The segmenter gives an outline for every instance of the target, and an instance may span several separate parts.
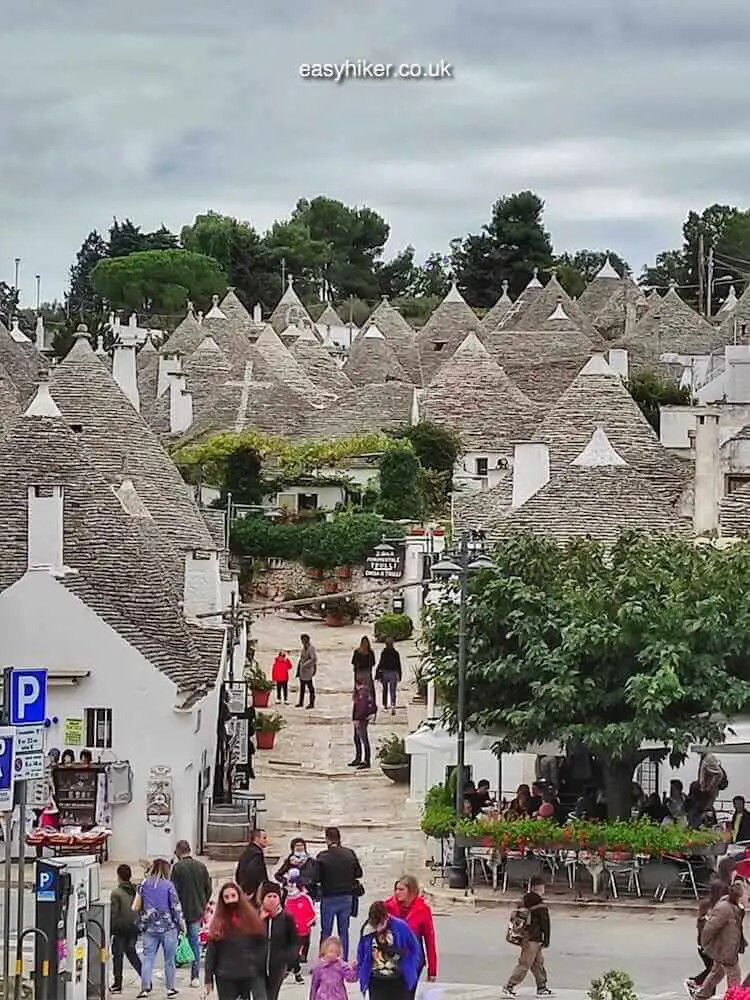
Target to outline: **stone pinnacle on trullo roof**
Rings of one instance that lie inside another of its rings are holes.
[[[36,417],[61,418],[62,415],[50,392],[50,389],[48,377],[46,373],[40,376],[39,382],[35,396],[24,413],[24,417]]]
[[[724,302],[721,306],[718,312],[724,314],[733,310],[739,301],[734,283],[732,284],[729,289],[727,296]]]
[[[541,288],[543,287],[538,277],[539,269],[536,267],[534,267],[532,277],[528,283],[525,289],[536,288]]]
[[[621,277],[612,264],[609,255],[607,255],[602,266],[595,276],[594,280],[601,279],[610,279],[621,280]]]
[[[588,443],[582,452],[570,463],[575,466],[589,468],[619,467],[626,466],[627,462],[616,452],[605,432],[601,427],[597,427]]]
[[[565,311],[561,300],[558,301],[554,310],[548,317],[547,321],[570,321],[570,318]]]
[[[205,315],[205,319],[227,319],[226,314],[219,308],[219,296],[215,293],[212,297],[212,307]]]

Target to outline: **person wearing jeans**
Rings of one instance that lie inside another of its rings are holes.
[[[210,875],[204,863],[192,857],[189,842],[180,839],[175,848],[176,861],[172,868],[171,879],[176,889],[186,926],[186,935],[194,956],[191,966],[191,985],[195,988],[200,987],[200,932],[201,920],[212,895],[212,883]]]
[[[353,738],[355,755],[349,766],[359,769],[369,769],[371,765],[371,750],[368,729],[370,720],[374,716],[376,709],[368,679],[360,675],[357,679],[353,695],[353,708],[352,712],[353,730]]]
[[[330,937],[336,924],[338,935],[341,940],[344,959],[348,961],[349,947],[349,924],[353,914],[356,899],[361,895],[362,889],[359,881],[363,874],[359,860],[353,850],[341,845],[341,834],[337,827],[328,827],[325,832],[327,848],[316,857],[314,878],[321,900],[321,942]]]
[[[317,672],[317,654],[308,634],[302,634],[300,638],[302,646],[297,669],[297,676],[300,683],[297,707],[303,707],[305,691],[309,693],[308,709],[313,709],[315,705],[315,695],[314,678]]]
[[[176,955],[179,933],[187,931],[177,892],[170,878],[170,865],[166,859],[156,859],[152,864],[148,875],[141,886],[134,902],[135,911],[140,913],[140,924],[142,933],[143,955],[139,1000],[143,1000],[151,994],[154,966],[157,953],[161,947],[164,957],[164,973],[167,990],[166,997],[170,1000],[177,995],[176,982]]]
[[[139,977],[142,970],[140,958],[136,950],[138,935],[138,915],[133,909],[133,904],[138,892],[132,882],[132,871],[129,865],[123,864],[117,867],[118,885],[111,891],[110,925],[112,938],[111,945],[113,972],[113,983],[110,989],[111,993],[122,993],[124,957],[126,957]]]
[[[394,641],[391,637],[385,639],[385,646],[381,653],[375,676],[380,682],[382,687],[383,709],[391,708],[391,712],[395,715],[398,684],[402,678],[402,670],[400,656],[394,645]]]

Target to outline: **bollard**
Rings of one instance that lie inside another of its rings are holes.
[[[86,922],[86,925],[93,925],[97,927],[100,933],[99,953],[101,969],[100,973],[99,996],[99,1000],[106,1000],[107,992],[107,972],[108,952],[106,934],[103,924],[95,918],[89,917]]]
[[[23,965],[23,942],[30,935],[35,935],[37,939],[41,941],[43,946],[42,954],[49,956],[50,942],[47,934],[38,928],[32,927],[24,930],[18,937],[16,948],[16,963],[14,985],[14,1000],[20,1000],[22,989]],[[40,980],[36,984],[36,1000],[46,1000],[48,990],[50,961],[49,957],[42,959]]]

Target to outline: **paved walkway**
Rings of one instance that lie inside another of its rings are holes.
[[[376,742],[394,732],[404,737],[410,730],[406,706],[414,694],[412,671],[417,656],[414,642],[399,644],[404,674],[396,716],[381,711],[370,731],[373,748],[373,770],[354,772],[347,766],[353,755],[351,716],[352,669],[350,656],[365,630],[362,625],[338,628],[273,615],[260,618],[252,623],[252,635],[258,640],[257,657],[260,666],[270,674],[271,663],[279,648],[289,649],[294,663],[301,631],[310,633],[319,657],[316,707],[313,711],[296,709],[297,681],[291,683],[290,706],[278,708],[287,720],[272,751],[259,751],[255,758],[257,790],[267,793],[265,823],[275,853],[284,854],[290,837],[298,833],[320,844],[325,825],[340,826],[345,841],[359,853],[364,869],[367,894],[371,898],[390,890],[400,873],[424,866],[424,839],[418,829],[418,810],[406,807],[408,787],[395,785],[383,776],[374,757]]]

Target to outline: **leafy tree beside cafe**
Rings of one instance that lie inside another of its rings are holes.
[[[582,744],[601,763],[610,819],[630,816],[632,779],[636,767],[648,756],[676,760],[694,744],[721,741],[726,722],[750,706],[750,545],[741,542],[722,549],[681,537],[649,537],[627,534],[608,549],[589,538],[567,543],[532,535],[509,536],[496,548],[493,567],[472,578],[468,611],[467,728],[498,735],[498,752],[522,751],[536,743]],[[429,676],[435,681],[449,726],[456,725],[458,605],[448,601],[427,610],[424,639],[429,661]]]

